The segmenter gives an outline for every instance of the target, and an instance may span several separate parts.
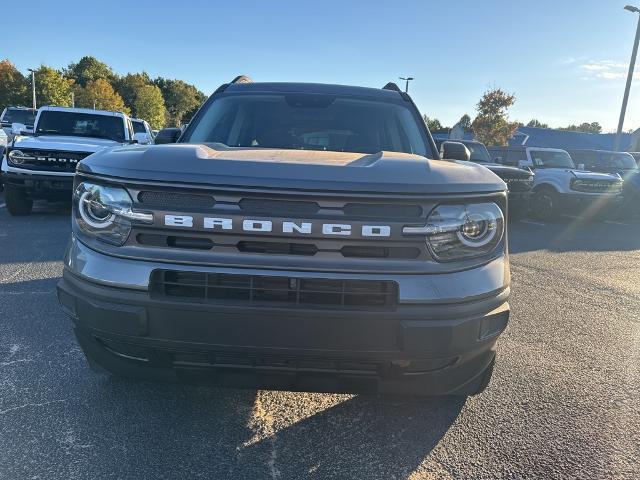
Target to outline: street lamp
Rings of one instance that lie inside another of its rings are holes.
[[[618,151],[620,147],[622,133],[630,89],[633,77],[635,64],[637,55],[640,38],[640,16],[639,16],[635,39],[626,83],[623,99],[616,136],[615,138],[613,150]],[[633,13],[640,13],[640,9],[630,5],[626,5],[624,9]]]
[[[27,70],[31,72],[32,82],[32,101],[33,109],[36,109],[36,99],[35,80],[35,70],[30,68]]]
[[[411,81],[415,79],[412,77],[399,77],[400,80],[402,80],[406,81],[405,90],[406,93],[408,93],[409,83],[409,81]]]

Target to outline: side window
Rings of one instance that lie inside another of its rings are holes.
[[[588,170],[593,169],[598,167],[598,157],[596,152],[578,152],[571,155],[571,156],[576,166],[584,165],[584,168]]]
[[[525,160],[525,156],[523,151],[519,149],[511,149],[507,151],[506,159],[503,163],[510,166],[518,166],[518,162],[521,160]]]
[[[506,154],[507,154],[506,150],[499,150],[491,149],[489,150],[491,161],[496,162],[494,163],[504,164],[506,160]]]

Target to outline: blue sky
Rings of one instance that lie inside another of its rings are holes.
[[[598,121],[609,131],[616,126],[638,16],[622,9],[630,0],[493,0],[405,0],[401,2],[371,0],[313,1],[268,0],[155,2],[150,0],[122,1],[31,1],[21,14],[4,21],[0,57],[12,60],[21,70],[44,63],[59,68],[90,54],[110,64],[118,74],[146,70],[150,75],[185,79],[209,94],[220,84],[241,73],[260,81],[310,81],[379,87],[403,74],[416,77],[409,90],[422,112],[451,126],[464,113],[474,114],[475,105],[485,89],[496,85],[516,94],[517,100],[510,117],[526,122],[534,117],[555,127],[583,121]],[[640,68],[631,94],[625,129],[640,127]]]

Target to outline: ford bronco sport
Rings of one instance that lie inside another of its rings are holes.
[[[39,109],[35,122],[34,131],[31,136],[17,136],[7,147],[2,163],[2,178],[6,189],[5,198],[8,211],[13,215],[26,215],[31,212],[34,199],[58,200],[71,199],[72,185],[76,167],[80,160],[100,149],[129,143],[133,137],[131,122],[124,113],[86,109],[46,106]]]
[[[155,142],[178,141],[174,145],[130,146],[101,151],[80,162],[74,184],[73,230],[58,291],[59,301],[74,323],[76,337],[92,367],[119,375],[156,380],[211,382],[226,385],[295,390],[467,395],[481,392],[489,382],[494,364],[496,340],[508,323],[509,270],[504,215],[506,203],[506,184],[484,167],[468,162],[440,160],[432,138],[411,98],[391,83],[382,89],[330,85],[287,83],[252,83],[241,77],[217,89],[182,133],[179,129],[160,131]],[[459,157],[456,145],[444,150],[446,156]]]

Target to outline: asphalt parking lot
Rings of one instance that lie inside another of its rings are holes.
[[[62,272],[62,254],[70,231],[68,209],[38,204],[34,216],[10,218],[0,195],[0,479],[96,479],[352,478],[357,479],[537,478],[638,479],[640,475],[640,220],[593,223],[569,216],[554,224],[526,221],[510,227],[513,286],[511,325],[499,342],[497,367],[490,387],[482,396],[466,399],[413,399],[241,390],[136,382],[96,375],[87,366],[55,297],[55,285]]]

